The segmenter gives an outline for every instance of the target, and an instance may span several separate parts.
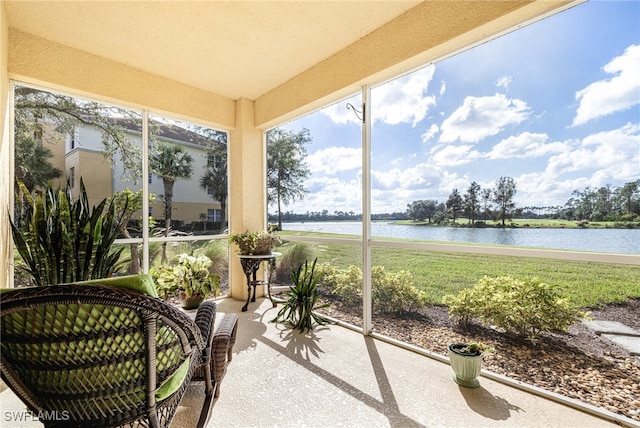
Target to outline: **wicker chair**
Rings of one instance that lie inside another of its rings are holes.
[[[194,321],[176,308],[157,298],[129,290],[101,285],[92,286],[73,284],[14,289],[0,293],[1,341],[1,377],[46,427],[113,427],[117,426],[144,427],[168,427],[195,371],[204,369],[205,399],[198,426],[204,426],[207,422],[213,400],[213,386],[210,367],[211,348],[216,307],[212,302],[203,302]]]

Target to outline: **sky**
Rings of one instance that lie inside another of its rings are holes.
[[[590,1],[378,86],[372,88],[372,213],[404,212],[413,200],[430,199],[445,203],[453,188],[464,194],[472,181],[490,189],[501,176],[514,178],[517,188],[515,202],[518,207],[565,205],[573,191],[610,185],[617,187],[640,178],[640,0],[624,1]],[[307,147],[310,176],[304,185],[309,191],[305,198],[283,207],[283,211],[301,213],[328,210],[361,213],[362,163],[361,123],[347,102],[361,109],[360,93],[352,97],[281,126],[296,132],[308,128],[312,141]]]

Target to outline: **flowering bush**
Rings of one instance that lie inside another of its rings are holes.
[[[220,290],[220,280],[219,276],[210,272],[209,268],[212,264],[211,259],[204,255],[193,256],[183,253],[178,256],[178,264],[174,266],[160,266],[152,270],[152,275],[154,278],[159,294],[165,296],[170,292],[183,289],[187,297],[191,297],[194,294],[199,294],[205,297],[211,294],[218,295]]]

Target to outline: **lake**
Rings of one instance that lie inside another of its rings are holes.
[[[519,228],[515,229],[507,228],[464,228],[399,225],[386,222],[373,222],[372,227],[372,236],[377,237],[419,239],[433,241],[492,244],[541,248],[625,254],[640,254],[640,229],[537,229]],[[283,229],[290,231],[302,231],[362,235],[362,222],[306,222],[304,223],[283,223]]]

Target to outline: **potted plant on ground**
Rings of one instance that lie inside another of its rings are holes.
[[[270,231],[262,230],[264,231],[254,232],[247,231],[230,235],[229,242],[238,246],[240,255],[266,255],[270,254],[275,244],[279,242],[279,237]]]
[[[317,288],[321,275],[315,273],[315,268],[317,260],[316,258],[310,268],[306,260],[304,266],[300,265],[297,270],[292,270],[291,276],[292,284],[289,291],[285,293],[285,300],[282,307],[272,322],[279,322],[284,321],[292,327],[303,332],[313,329],[314,324],[323,325],[330,323],[332,321],[314,311],[329,306],[329,303],[320,304]]]
[[[469,343],[453,343],[448,346],[448,352],[451,366],[454,372],[454,381],[462,386],[474,388],[480,385],[478,379],[481,369],[483,353],[492,351],[489,347],[480,343],[473,342]]]
[[[162,266],[155,269],[152,273],[156,278],[155,279],[159,295],[167,296],[168,293],[178,291],[178,298],[181,304],[184,309],[196,309],[208,296],[212,295],[218,296],[220,289],[220,277],[208,271],[212,263],[211,259],[204,255],[193,256],[184,253],[178,256],[178,264],[172,267],[166,266]]]

